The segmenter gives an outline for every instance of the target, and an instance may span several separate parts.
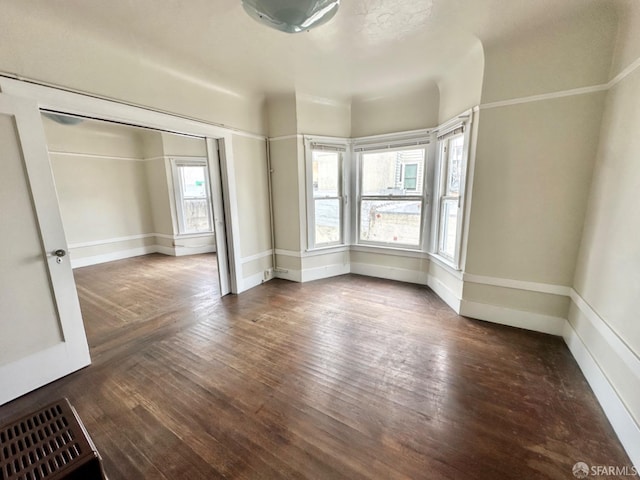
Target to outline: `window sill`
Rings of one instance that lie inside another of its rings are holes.
[[[342,244],[338,245],[332,245],[324,247],[318,247],[311,249],[306,249],[302,257],[306,257],[322,255],[347,251],[349,250],[350,246],[346,244]]]
[[[214,231],[209,231],[211,232],[188,233],[180,233],[174,236],[175,239],[179,239],[177,238],[184,239],[195,238],[206,237],[214,235]]]
[[[413,258],[428,258],[428,253],[418,249],[403,248],[374,245],[359,244],[357,245],[352,245],[350,250],[360,252],[382,254],[399,256]]]
[[[427,253],[430,259],[453,275],[462,278],[462,270],[458,267],[452,262],[446,258],[434,253]]]

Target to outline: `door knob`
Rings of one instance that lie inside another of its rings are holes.
[[[65,256],[67,252],[63,249],[59,249],[53,252],[55,256],[59,257],[63,257]]]

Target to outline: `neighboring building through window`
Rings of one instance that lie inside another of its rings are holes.
[[[179,230],[179,234],[186,234],[209,233],[213,231],[212,214],[208,169],[206,160],[184,160],[174,159],[173,163],[174,181],[174,188],[176,199],[176,210]]]
[[[359,239],[361,243],[381,244],[417,248],[421,247],[425,198],[424,184],[425,160],[425,147],[366,152],[362,152],[359,157],[360,167],[359,202]]]

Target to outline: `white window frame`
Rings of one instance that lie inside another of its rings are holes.
[[[410,251],[427,251],[429,240],[429,235],[431,211],[429,207],[431,193],[429,177],[430,167],[430,147],[432,132],[426,129],[399,133],[362,137],[353,139],[353,153],[355,160],[355,178],[354,187],[356,194],[356,200],[352,214],[354,221],[353,236],[355,245],[379,248]],[[424,149],[423,184],[423,194],[389,195],[367,195],[363,197],[368,200],[418,200],[422,202],[420,225],[420,237],[418,245],[401,244],[397,243],[362,240],[360,236],[362,193],[362,154],[377,153],[389,151],[408,150],[412,149]]]
[[[306,175],[306,213],[307,235],[307,251],[319,250],[345,246],[349,244],[349,227],[350,223],[349,198],[349,171],[350,157],[349,140],[345,138],[335,137],[304,136]],[[315,204],[317,199],[324,199],[314,197],[313,188],[313,150],[318,151],[329,151],[339,153],[338,177],[338,197],[325,197],[329,199],[338,199],[340,207],[340,236],[339,241],[317,244],[315,237]]]
[[[435,132],[436,146],[437,144],[434,189],[433,216],[432,243],[431,254],[446,264],[457,270],[460,270],[461,257],[465,223],[467,175],[468,170],[472,120],[472,112],[468,111],[439,126]],[[444,224],[442,214],[444,200],[453,198],[446,195],[446,183],[448,179],[448,152],[447,148],[451,140],[459,135],[463,135],[463,149],[460,167],[460,189],[458,197],[456,233],[456,239],[453,256],[450,256],[441,250]]]
[[[210,185],[209,169],[208,162],[206,157],[171,157],[172,175],[172,179],[174,195],[174,202],[176,210],[177,232],[177,236],[187,236],[210,235],[214,233],[214,227],[212,209],[212,197]],[[197,166],[205,168],[205,190],[207,202],[207,207],[210,230],[199,232],[185,232],[184,201],[182,183],[182,178],[179,171],[179,167],[188,167],[190,166]]]

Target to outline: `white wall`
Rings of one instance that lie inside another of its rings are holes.
[[[266,124],[263,95],[229,86],[211,71],[203,72],[186,59],[183,64],[176,64],[174,58],[170,67],[162,63],[164,52],[156,51],[155,60],[140,54],[135,42],[125,36],[115,37],[79,22],[72,23],[63,10],[54,10],[37,2],[3,2],[3,27],[0,31],[0,44],[21,46],[17,48],[4,48],[0,50],[0,70],[16,75],[157,109],[262,134],[266,133]]]
[[[237,136],[233,136],[235,178],[237,182],[237,196],[239,216],[239,225],[242,268],[242,278],[251,286],[264,280],[264,271],[273,267],[269,205],[267,158],[266,152],[267,144],[265,140]]]
[[[575,298],[568,320],[632,415],[637,427],[640,423],[640,324],[637,320],[637,313],[640,309],[640,248],[638,242],[640,234],[640,218],[638,214],[638,193],[640,189],[640,137],[637,133],[640,128],[640,109],[637,102],[640,97],[640,68],[636,70],[618,83],[608,92],[597,154],[594,177],[587,209],[586,221],[576,268],[574,288],[580,298]],[[636,42],[640,34],[640,22],[631,33],[625,21],[623,28],[611,77],[615,77],[634,60],[624,47],[633,48],[639,56]],[[627,15],[631,18],[640,19],[640,6],[636,5]]]
[[[452,68],[438,81],[439,95],[439,106],[438,123],[442,124],[457,115],[480,104],[484,71],[484,50],[481,42],[477,41],[471,50],[465,55],[452,64]]]
[[[351,106],[350,102],[342,102],[298,94],[296,97],[296,107],[297,133],[341,137],[350,137],[351,133]]]
[[[464,285],[462,313],[488,320],[495,318],[496,308],[506,309],[520,316],[524,311],[532,320],[531,329],[540,321],[539,329],[559,334],[568,308],[565,292],[572,284],[599,136],[605,94],[601,91],[555,97],[558,91],[606,83],[615,40],[616,19],[611,11],[597,7],[571,19],[559,20],[535,31],[523,32],[498,44],[484,44],[484,75],[475,154],[465,272],[475,276],[478,282],[494,283],[508,280],[511,289],[520,290],[512,293],[497,285]],[[548,97],[526,98],[549,93]],[[539,292],[550,289],[560,294]]]
[[[486,103],[602,84],[607,82],[615,39],[617,18],[614,10],[605,2],[601,2],[579,14],[575,14],[568,18],[560,18],[544,26],[538,26],[534,29],[520,29],[510,38],[502,38],[499,43],[484,43],[485,63],[482,97],[482,103]]]
[[[415,87],[392,93],[384,93],[353,98],[351,106],[351,136],[356,137],[429,128],[438,126],[439,103],[440,99],[438,87],[435,81]]]
[[[73,261],[120,251],[144,248],[153,244],[153,238],[148,237],[154,230],[152,207],[148,191],[147,176],[141,139],[135,129],[105,122],[85,121],[77,125],[62,125],[44,117],[44,124],[63,222]]]
[[[99,121],[85,121],[77,125],[62,125],[44,117],[45,130],[66,234],[74,267],[82,266],[159,251],[171,255],[182,255],[215,251],[215,235],[179,235],[178,231],[170,159],[175,156],[207,158],[206,145],[203,139],[176,135],[164,132],[150,131]]]

